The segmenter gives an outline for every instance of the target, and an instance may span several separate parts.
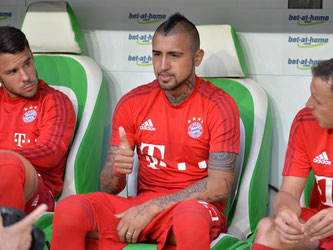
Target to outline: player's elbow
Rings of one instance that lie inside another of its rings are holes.
[[[233,175],[220,177],[217,181],[215,177],[214,180],[212,183],[211,187],[214,194],[215,200],[214,202],[220,202],[228,199],[229,198],[232,187],[233,181]]]

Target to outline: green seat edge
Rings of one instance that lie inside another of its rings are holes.
[[[313,186],[315,181],[315,177],[312,169],[311,171],[307,179],[307,180],[304,190],[304,196],[305,206],[309,208],[309,203],[311,195],[313,190]]]
[[[140,243],[136,243],[134,244],[130,244],[124,247],[123,250],[133,250],[137,249],[146,250],[155,250],[157,249],[157,245],[156,244]]]
[[[232,96],[237,104],[239,108],[240,117],[244,123],[245,131],[245,147],[243,167],[240,179],[240,185],[241,185],[243,177],[247,164],[248,160],[253,136],[254,124],[254,105],[252,97],[250,91],[243,85],[235,80],[231,79],[217,78],[219,79],[213,78],[204,78],[211,82],[216,86],[222,89]],[[235,209],[235,205],[237,204],[239,192],[237,192],[234,203],[234,207],[230,209],[230,204],[231,200],[230,197],[227,201],[227,205],[226,209],[225,214],[228,220],[227,224],[228,228],[231,224],[234,216]],[[242,96],[247,95],[251,97],[246,100]],[[235,86],[237,86],[236,92],[235,90]],[[251,114],[251,116],[248,115]]]
[[[270,105],[268,102],[268,107],[266,116],[266,120],[263,137],[259,153],[253,175],[251,181],[250,186],[250,190],[252,190],[249,195],[249,219],[251,232],[255,232],[254,231],[260,219],[266,216],[267,214],[269,183],[270,166],[271,160],[272,122]]]
[[[53,213],[44,213],[34,224],[34,225],[43,231],[45,235],[45,240],[51,243],[52,234],[53,228]],[[45,244],[44,249],[45,250],[49,250],[47,246]]]
[[[239,239],[230,235],[224,235],[224,237],[219,240],[211,249],[214,250],[227,249],[231,247],[237,243],[238,241],[239,243]]]
[[[85,70],[81,64],[74,58],[64,55],[54,55],[34,54],[35,62],[35,66],[38,73],[38,77],[44,80],[47,84],[51,85],[59,86],[63,86],[71,88],[75,94],[78,104],[77,116],[76,133],[77,129],[80,125],[81,120],[86,101],[87,91],[87,79]],[[72,84],[74,78],[76,83],[80,81],[81,85],[77,84]],[[80,72],[76,74],[73,74],[72,72]],[[63,72],[60,75],[59,72]],[[81,84],[85,83],[84,86]],[[48,70],[51,68],[53,70]],[[75,79],[73,76],[75,75]]]
[[[251,250],[252,248],[252,243],[254,242],[255,234],[256,233],[254,233],[248,237],[246,240],[240,240],[230,235],[226,235],[211,249],[214,250]],[[256,232],[257,228],[253,231]]]
[[[104,135],[105,120],[106,116],[107,94],[105,81],[103,76],[102,82],[97,98],[96,104],[91,117],[81,144],[78,150],[74,168],[75,174],[75,186],[77,194],[94,192],[99,190],[99,176],[101,167],[102,159],[102,155]],[[78,157],[81,155],[85,157]],[[95,178],[90,178],[93,176]]]

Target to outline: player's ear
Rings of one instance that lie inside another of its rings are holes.
[[[200,65],[202,60],[204,56],[204,50],[200,49],[195,52],[194,64],[196,67]]]
[[[33,53],[29,47],[28,49],[33,62],[35,61],[35,59]]]

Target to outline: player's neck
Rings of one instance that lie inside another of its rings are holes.
[[[195,88],[195,79],[194,81],[190,80],[188,80],[180,87],[182,88],[172,91],[165,91],[165,94],[171,105],[175,106],[180,104],[192,93]]]

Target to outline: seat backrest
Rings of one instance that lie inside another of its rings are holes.
[[[227,212],[228,218],[228,233],[240,239],[244,239],[254,231],[256,226],[260,219],[266,215],[268,200],[268,186],[270,166],[271,144],[272,124],[268,97],[263,88],[254,81],[248,77],[247,69],[241,44],[235,31],[231,25],[201,25],[197,27],[200,35],[201,43],[201,48],[205,51],[205,55],[201,64],[196,71],[198,75],[210,81],[215,85],[223,89],[233,97],[238,106],[241,122],[245,126],[241,131],[241,150],[243,146],[244,151],[240,151],[239,157],[243,157],[241,166],[237,166],[240,176],[235,175],[233,190],[228,201],[229,209]]]
[[[64,176],[64,185],[61,196],[57,198],[61,199],[73,194],[93,192],[99,190],[99,175],[102,162],[102,150],[106,109],[106,89],[101,70],[99,66],[90,58],[86,56],[80,55],[84,48],[84,44],[83,37],[76,18],[70,6],[67,2],[37,2],[29,5],[22,26],[22,31],[25,33],[35,57],[35,65],[38,73],[38,77],[44,80],[45,82],[62,91],[69,97],[73,104],[77,115],[77,122],[74,136],[66,164]]]

